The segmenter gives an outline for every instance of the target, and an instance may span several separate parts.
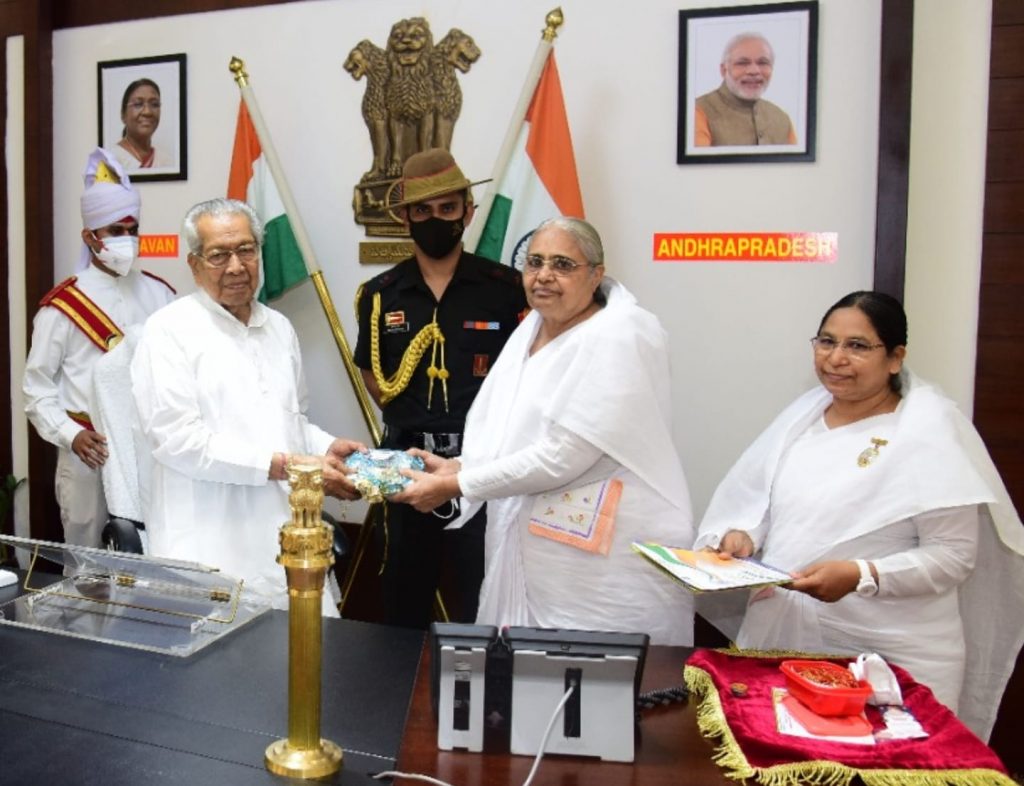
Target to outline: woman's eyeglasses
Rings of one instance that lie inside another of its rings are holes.
[[[884,343],[872,344],[859,339],[847,339],[841,341],[829,336],[815,336],[810,339],[816,353],[827,355],[839,349],[849,357],[857,359],[865,359],[873,350],[884,347]]]
[[[577,262],[567,257],[557,255],[547,259],[538,254],[527,255],[524,261],[524,272],[537,274],[545,267],[549,267],[556,276],[563,277],[571,275],[577,268],[586,266],[587,263]]]

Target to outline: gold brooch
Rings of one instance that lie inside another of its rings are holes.
[[[858,467],[867,467],[879,456],[879,448],[888,444],[888,440],[881,438],[871,438],[871,446],[862,451],[858,456],[857,463]]]

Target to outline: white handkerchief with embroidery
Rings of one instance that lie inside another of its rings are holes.
[[[594,482],[574,489],[538,495],[532,508],[529,528],[530,534],[551,539],[585,551],[607,555],[610,549],[614,525],[614,517],[622,492],[622,481],[614,479]]]

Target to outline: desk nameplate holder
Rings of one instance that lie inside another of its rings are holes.
[[[549,753],[596,757],[606,761],[634,762],[635,684],[638,662],[635,656],[608,655],[603,657],[564,656],[547,651],[519,650],[514,653],[512,691],[511,754],[536,755],[549,719],[571,681],[576,689],[554,727],[545,749]]]
[[[25,594],[0,606],[0,624],[74,637],[182,657],[192,654],[252,620],[270,608],[266,603],[243,592],[243,582],[199,563],[194,563],[0,535],[0,541],[28,557],[30,564],[23,586]],[[33,575],[49,568],[65,577],[47,586],[33,586]]]
[[[649,638],[646,634],[571,630],[512,626],[499,631],[495,626],[448,623],[432,623],[431,676],[432,704],[438,723],[438,749],[537,755],[548,723],[569,688],[573,688],[553,726],[545,748],[547,752],[600,758],[605,761],[634,762],[635,709]]]

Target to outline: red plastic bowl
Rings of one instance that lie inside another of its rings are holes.
[[[780,668],[786,679],[788,692],[814,712],[823,716],[842,716],[859,714],[863,709],[866,702],[873,692],[871,685],[865,680],[856,681],[856,687],[850,685],[855,679],[848,669],[827,661],[803,660],[786,660],[781,663]],[[835,685],[822,684],[807,677],[808,673],[815,673],[822,678],[835,680]]]

